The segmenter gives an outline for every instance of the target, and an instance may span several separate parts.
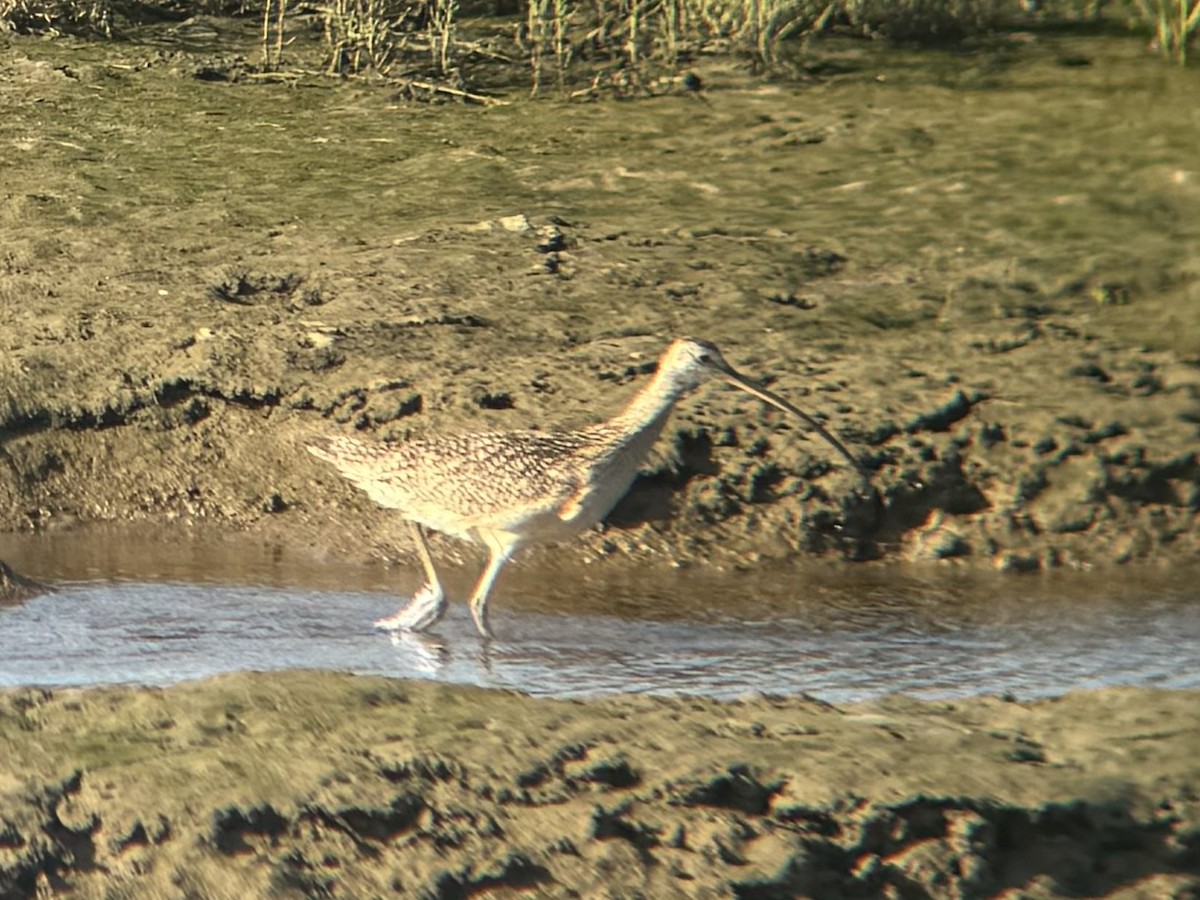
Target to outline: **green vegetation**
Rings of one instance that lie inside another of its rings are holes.
[[[0,30],[14,30],[24,32],[83,31],[112,36],[112,7],[109,0],[0,0]]]
[[[405,37],[413,31],[409,20],[412,10],[411,4],[394,0],[328,0],[323,9],[324,35],[327,51],[327,70],[331,73],[357,73],[368,69],[383,73],[389,72],[404,46]]]
[[[326,52],[325,69],[330,74],[353,74],[368,70],[387,75],[402,61],[408,65],[427,53],[431,72],[440,79],[457,80],[456,40],[459,0],[325,0],[322,6]]]
[[[901,41],[948,41],[982,33],[1014,18],[1020,10],[1011,0],[767,0],[528,0],[527,32],[535,94],[543,82],[545,65],[553,65],[560,90],[564,90],[565,71],[576,59],[603,56],[613,62],[624,81],[634,82],[649,69],[676,69],[698,50],[723,49],[746,57],[759,70],[777,70],[784,61],[784,47],[790,40],[804,40],[830,30]],[[602,70],[592,85],[597,86],[617,73]]]
[[[1153,27],[1155,35],[1153,43],[1160,52],[1181,64],[1186,64],[1189,43],[1200,28],[1200,0],[1136,0],[1136,6],[1142,22]]]
[[[1123,20],[1136,29],[1153,34],[1152,45],[1166,56],[1184,65],[1191,42],[1200,28],[1200,0],[984,0],[522,0],[500,0],[486,13],[522,13],[512,32],[517,52],[528,59],[533,95],[552,87],[561,95],[582,95],[601,91],[636,92],[653,79],[678,72],[697,52],[725,52],[741,55],[758,71],[777,71],[786,65],[785,47],[829,31],[906,42],[949,42],[984,34],[1002,27],[1028,27],[1040,22]],[[427,75],[441,85],[461,85],[460,0],[317,0],[324,27],[325,69],[329,74],[354,74],[369,71],[389,75],[401,64],[408,75]],[[112,0],[0,0],[0,25],[19,31],[70,31],[112,36]],[[262,0],[262,66],[269,71],[282,67],[289,0]],[[195,0],[197,13],[210,10],[212,0]],[[259,4],[247,1],[239,10],[250,13]],[[511,54],[492,53],[496,61],[511,61]],[[121,10],[136,16],[136,7]]]

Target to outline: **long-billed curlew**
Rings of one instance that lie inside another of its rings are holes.
[[[600,522],[628,490],[678,399],[710,378],[720,378],[785,411],[798,416],[840,452],[864,479],[869,478],[861,463],[817,420],[733,370],[713,343],[682,337],[671,342],[660,358],[655,375],[612,420],[567,432],[500,432],[451,435],[398,443],[366,442],[342,436],[314,439],[307,450],[329,463],[382,507],[399,510],[409,522],[428,580],[397,613],[374,623],[380,629],[422,631],[434,625],[445,613],[446,599],[422,527],[485,544],[491,555],[470,599],[471,614],[481,635],[491,637],[486,603],[498,572],[515,551],[530,542],[560,540]]]

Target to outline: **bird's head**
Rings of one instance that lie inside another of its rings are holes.
[[[862,464],[837,437],[809,415],[777,395],[737,372],[724,358],[718,347],[711,342],[695,338],[685,337],[674,340],[667,348],[658,362],[659,376],[667,379],[672,390],[681,395],[714,378],[725,381],[779,409],[796,416],[806,423],[845,457],[866,482],[870,477]]]
[[[668,378],[673,388],[682,393],[693,389],[713,378],[740,377],[725,360],[719,348],[711,342],[691,337],[682,337],[674,340],[663,353],[658,364],[658,371]]]

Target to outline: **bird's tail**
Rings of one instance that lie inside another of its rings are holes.
[[[340,435],[312,438],[305,443],[306,449],[317,458],[333,465],[340,470],[346,471],[365,461],[365,445],[358,440]]]

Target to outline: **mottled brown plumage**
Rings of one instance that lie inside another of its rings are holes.
[[[487,599],[496,576],[506,560],[525,543],[563,539],[602,520],[630,486],[679,397],[711,377],[719,377],[806,421],[838,450],[866,477],[860,464],[838,440],[811,417],[733,371],[712,343],[683,337],[671,343],[661,358],[655,375],[611,421],[569,432],[488,432],[443,436],[400,443],[367,442],[341,435],[311,440],[308,451],[331,464],[381,506],[398,510],[411,523],[428,581],[399,613],[375,623],[381,628],[420,631],[434,624],[445,611],[445,598],[421,527],[486,544],[492,554],[471,599],[471,610],[480,633],[488,637]]]

